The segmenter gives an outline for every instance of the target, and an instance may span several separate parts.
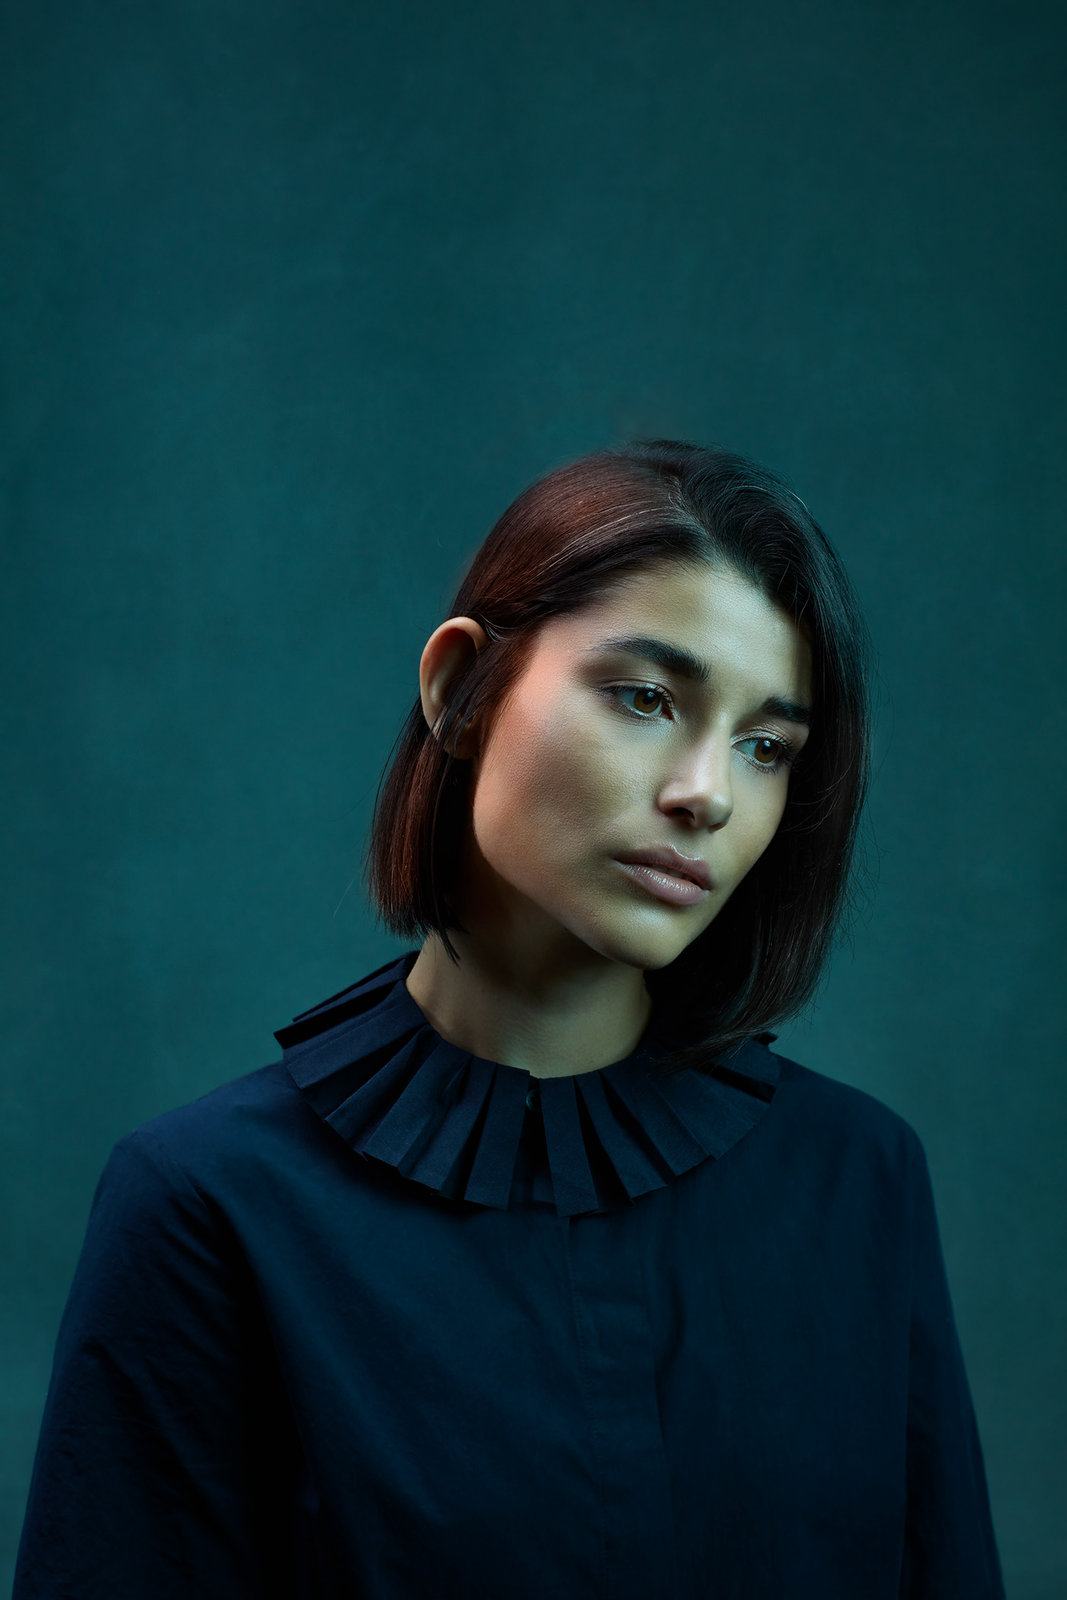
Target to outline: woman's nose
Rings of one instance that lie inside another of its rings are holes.
[[[691,752],[687,761],[673,772],[661,788],[659,802],[661,808],[670,813],[680,810],[689,811],[698,825],[709,828],[724,826],[733,810],[732,773],[733,750],[728,740],[715,739],[705,741]]]

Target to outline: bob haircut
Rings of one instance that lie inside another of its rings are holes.
[[[823,532],[784,480],[725,448],[651,440],[596,452],[539,478],[506,509],[477,551],[446,616],[470,616],[482,626],[489,641],[455,679],[448,705],[432,732],[417,696],[378,787],[363,870],[381,921],[405,940],[437,933],[452,961],[459,962],[448,928],[466,932],[451,895],[469,813],[471,763],[451,754],[466,727],[476,719],[486,727],[517,684],[539,627],[547,619],[580,610],[611,591],[618,579],[670,562],[692,569],[727,566],[746,578],[797,622],[812,647],[814,704],[810,736],[790,772],[786,807],[774,838],[711,923],[673,962],[644,976],[666,1044],[648,1043],[666,1071],[713,1070],[723,1055],[799,1011],[816,992],[852,894],[852,868],[859,818],[870,775],[869,636],[847,575]]]

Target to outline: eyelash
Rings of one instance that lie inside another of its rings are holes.
[[[749,757],[744,758],[757,770],[772,775],[778,774],[782,769],[793,765],[799,753],[789,741],[778,735],[761,735],[750,735],[746,742],[775,743],[779,751],[777,759],[771,764],[758,762]],[[667,691],[649,683],[636,683],[606,686],[603,692],[618,704],[623,694],[648,690],[655,694],[667,705],[673,708],[673,701]],[[640,720],[650,721],[661,720],[652,714],[647,716],[631,708],[625,713]]]

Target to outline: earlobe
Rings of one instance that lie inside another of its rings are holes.
[[[424,717],[431,731],[435,732],[447,707],[456,679],[488,641],[485,631],[474,619],[466,617],[450,618],[434,630],[424,648],[420,662],[420,695]],[[476,739],[473,727],[468,725],[458,746],[452,753],[458,759],[466,759],[474,754]]]

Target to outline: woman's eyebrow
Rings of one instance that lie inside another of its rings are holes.
[[[648,661],[680,677],[703,685],[709,682],[711,675],[711,665],[687,649],[650,636],[639,635],[606,638],[590,654],[590,658],[613,654],[626,654]],[[811,727],[811,707],[780,695],[768,695],[758,708],[760,712],[781,717],[797,724]]]

